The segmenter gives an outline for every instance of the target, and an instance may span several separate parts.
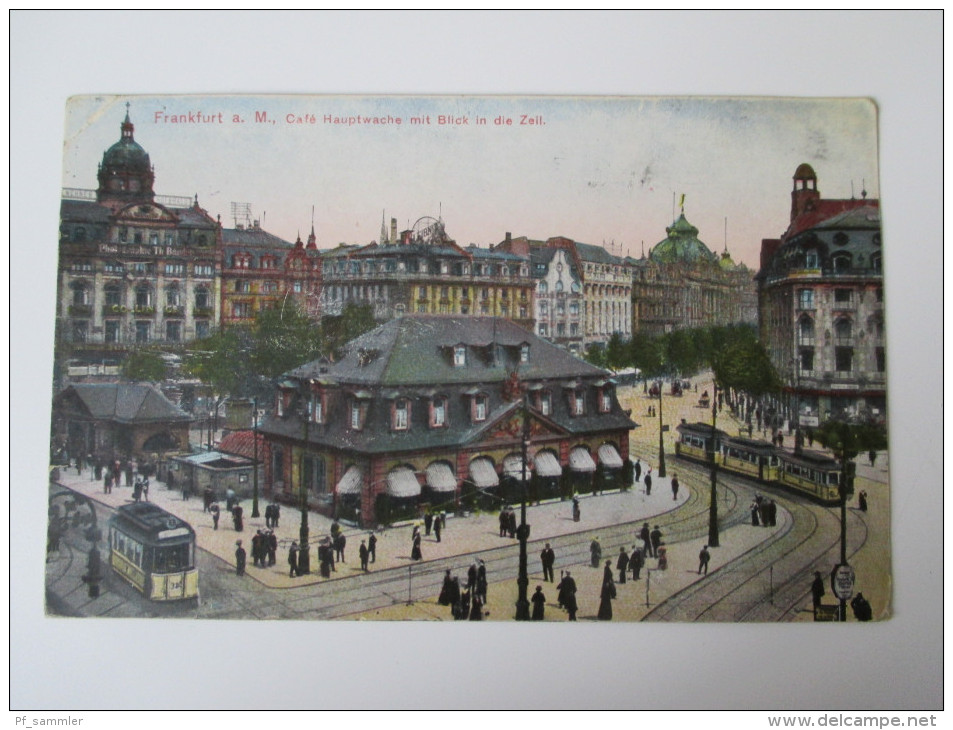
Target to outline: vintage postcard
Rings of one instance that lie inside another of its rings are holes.
[[[869,99],[649,97],[77,96],[67,102],[59,233],[46,570],[46,613],[66,617],[326,620],[752,622],[881,621],[892,615],[886,353],[876,105]]]

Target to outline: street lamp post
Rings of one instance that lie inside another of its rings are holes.
[[[299,537],[298,575],[310,574],[310,558],[307,490],[304,471],[305,456],[309,435],[309,423],[310,415],[307,402],[302,410],[304,425],[304,443],[302,447],[299,468],[299,486],[301,494],[301,519]]]
[[[519,621],[530,620],[528,593],[527,542],[530,530],[526,520],[527,476],[528,464],[528,449],[530,442],[530,423],[528,407],[528,395],[524,395],[522,439],[521,450],[522,461],[521,468],[521,518],[517,536],[519,541],[518,596],[515,619]]]
[[[658,476],[664,478],[666,474],[665,457],[663,439],[663,432],[664,428],[662,422],[662,402],[664,386],[664,381],[659,380],[659,406],[658,410],[659,420],[659,455]]]
[[[258,471],[258,419],[257,398],[253,398],[253,445],[254,453],[253,476],[253,503],[251,516],[255,518],[260,517],[259,508],[259,494]]]
[[[710,481],[711,481],[709,515],[708,547],[719,547],[718,511],[717,504],[717,475],[716,426],[718,395],[717,378],[713,382],[712,421],[711,446],[711,458]]]

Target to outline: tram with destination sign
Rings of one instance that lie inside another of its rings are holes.
[[[195,531],[187,522],[149,502],[121,505],[110,519],[108,539],[110,564],[114,572],[152,601],[174,601],[198,598],[198,574],[195,564]]]
[[[778,448],[766,441],[732,436],[723,431],[703,423],[683,423],[676,427],[679,436],[675,446],[678,458],[709,464],[714,457],[720,469],[768,484],[775,484],[827,505],[840,504],[841,467],[837,460],[819,452],[804,450],[798,454]],[[852,494],[852,474],[848,474],[847,495]]]

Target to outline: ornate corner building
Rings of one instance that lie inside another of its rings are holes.
[[[809,164],[801,164],[794,173],[790,224],[780,239],[763,239],[761,253],[761,270],[757,273],[760,335],[792,401],[790,410],[799,412],[800,425],[815,426],[828,419],[883,422],[886,416],[886,366],[882,272],[881,223],[878,199],[867,199],[865,190],[860,199],[824,199],[817,188],[817,176]]]
[[[757,320],[757,298],[753,272],[742,264],[735,264],[726,250],[718,257],[698,237],[699,230],[686,219],[683,209],[678,219],[666,229],[666,237],[652,248],[648,256],[631,262],[633,270],[633,316],[636,330],[652,335],[663,334],[675,330],[738,323],[754,324]]]
[[[220,276],[221,226],[199,204],[197,198],[156,196],[153,190],[154,172],[148,153],[134,140],[134,127],[127,110],[119,140],[105,152],[98,170],[97,190],[64,189],[61,207],[57,309],[57,357],[91,363],[118,360],[131,348],[152,344],[175,345],[208,335],[220,323]]]

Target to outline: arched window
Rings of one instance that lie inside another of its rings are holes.
[[[166,306],[174,307],[180,305],[180,292],[177,285],[172,284],[165,288],[165,300]]]
[[[835,339],[839,342],[849,342],[852,336],[852,322],[847,318],[841,318],[836,321],[834,325]]]
[[[114,284],[107,284],[104,288],[104,303],[108,306],[120,306],[122,303],[122,287],[118,284],[112,283]]]
[[[211,307],[209,290],[204,287],[198,287],[195,291],[195,307],[201,309],[207,309]]]
[[[558,279],[555,285],[555,291],[557,292],[561,292],[564,290],[564,286],[562,281]]]
[[[145,284],[139,284],[135,290],[135,306],[139,308],[151,306],[152,302],[152,292],[150,287]]]
[[[541,294],[549,293],[548,292],[548,285],[546,281],[540,281],[539,284],[539,290]]]
[[[75,306],[85,306],[89,304],[89,287],[85,282],[79,281],[74,281],[70,286],[72,293],[72,304]]]
[[[850,254],[845,252],[840,252],[832,256],[832,265],[835,272],[845,272],[849,271],[852,265],[852,258]]]

